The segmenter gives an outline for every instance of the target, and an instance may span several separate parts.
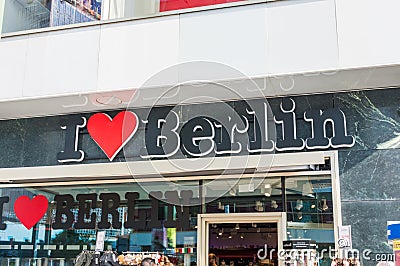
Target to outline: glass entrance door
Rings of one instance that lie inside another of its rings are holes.
[[[278,229],[277,223],[224,223],[220,224],[209,224],[209,265],[227,266],[255,266],[253,265],[277,266],[278,264],[277,252],[278,248]]]
[[[278,260],[278,250],[283,250],[283,240],[286,240],[286,213],[280,212],[281,213],[246,213],[198,214],[198,242],[197,265],[232,265],[236,266],[241,265],[254,265],[283,266],[282,260]]]

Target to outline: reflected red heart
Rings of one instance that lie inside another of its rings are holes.
[[[139,124],[137,115],[135,113],[128,111],[122,111],[117,114],[113,119],[109,116],[107,114],[101,113],[96,114],[90,117],[88,121],[87,128],[89,133],[92,138],[108,157],[111,162],[118,153],[126,144],[132,137],[136,132]]]
[[[29,230],[41,220],[46,213],[48,206],[48,201],[46,197],[42,195],[37,195],[31,199],[27,196],[21,196],[15,201],[14,206],[14,211],[17,217],[25,227]]]

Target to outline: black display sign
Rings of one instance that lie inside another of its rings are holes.
[[[249,154],[263,152],[308,150],[349,147],[354,146],[355,139],[347,134],[345,114],[338,108],[334,108],[323,110],[306,110],[303,114],[303,120],[310,125],[310,135],[307,139],[297,138],[296,106],[294,99],[282,99],[279,110],[269,117],[268,106],[265,101],[254,102],[250,105],[245,102],[236,102],[233,107],[237,122],[228,114],[219,114],[219,120],[210,116],[200,115],[189,120],[182,124],[178,114],[173,107],[154,108],[149,111],[147,117],[140,117],[132,111],[122,111],[113,118],[103,113],[94,114],[87,120],[87,127],[89,134],[110,160],[114,159],[117,153],[126,145],[136,132],[140,124],[145,125],[145,135],[141,158],[167,158],[176,154],[179,150],[184,154],[194,157],[202,157],[211,154],[229,154],[234,155],[246,149]],[[84,158],[84,151],[78,148],[78,137],[82,128],[86,127],[86,119],[73,117],[69,120],[61,120],[61,127],[65,132],[65,147],[57,156],[59,162],[81,162]],[[273,127],[279,127],[282,137],[271,139],[268,132],[273,117]],[[246,134],[248,138],[239,138],[241,134]],[[326,133],[330,130],[332,131],[331,137]]]
[[[307,239],[299,239],[295,240],[283,241],[283,249],[287,250],[306,249],[317,249],[317,245],[315,241]]]
[[[166,191],[164,194],[166,203],[159,200],[164,197],[161,191],[150,192],[149,197],[151,201],[151,205],[147,210],[142,208],[137,208],[136,204],[139,198],[139,192],[127,192],[123,199],[116,193],[102,193],[99,195],[95,193],[85,194],[78,194],[75,199],[71,194],[57,195],[54,196],[55,209],[54,218],[52,225],[52,229],[120,229],[123,227],[127,229],[144,230],[150,230],[154,228],[176,228],[184,231],[190,229],[190,208],[189,204],[193,197],[193,191],[188,190],[186,191],[181,191],[179,195],[177,191]],[[42,195],[37,195],[31,199],[27,199],[18,207],[14,204],[15,214],[22,224],[28,229],[30,229],[43,218],[48,209],[48,199]],[[4,204],[9,202],[9,197],[0,197],[0,230],[6,230],[7,225],[2,220],[2,215]],[[123,207],[126,207],[126,216],[124,221],[120,221],[120,214],[121,200],[125,201]],[[159,217],[160,209],[167,208],[166,217]],[[101,214],[93,211],[96,209],[101,209]],[[17,202],[22,198],[26,198],[26,196],[21,196],[15,201]],[[178,205],[166,202],[176,202],[180,204]],[[100,214],[100,219],[96,216]],[[111,216],[111,222],[108,220]]]

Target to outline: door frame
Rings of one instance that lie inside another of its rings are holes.
[[[286,213],[282,212],[271,212],[267,213],[225,213],[203,214],[198,214],[197,243],[197,265],[208,265],[209,241],[209,224],[238,223],[277,223],[277,227],[278,251],[283,249],[283,241],[287,239],[286,228]],[[281,266],[283,265],[283,261],[278,260],[278,265]]]

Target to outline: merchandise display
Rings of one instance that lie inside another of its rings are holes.
[[[123,251],[121,255],[114,251],[107,251],[103,252],[95,251],[90,251],[84,250],[76,257],[75,261],[74,266],[114,266],[125,265],[134,266],[141,265],[142,261],[147,259],[155,262],[155,265],[164,266],[173,266],[168,257],[163,254],[159,252],[124,252]]]
[[[360,263],[358,259],[356,258],[337,258],[333,260],[332,259],[331,266],[360,266]]]

